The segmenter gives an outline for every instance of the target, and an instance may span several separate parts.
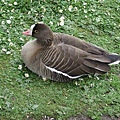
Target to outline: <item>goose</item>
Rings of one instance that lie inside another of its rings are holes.
[[[52,32],[51,28],[44,23],[38,23],[31,25],[30,29],[26,31],[23,32],[23,35],[31,36],[37,39],[29,41],[22,47],[21,54],[21,56],[23,61],[28,68],[29,69],[33,72],[44,78],[59,82],[68,82],[83,76],[91,74],[92,75],[101,75],[106,73],[111,70],[110,65],[115,64],[119,64],[120,60],[120,56],[119,55],[110,53],[103,49],[93,44],[87,42],[71,35],[66,34],[62,33],[58,33]]]

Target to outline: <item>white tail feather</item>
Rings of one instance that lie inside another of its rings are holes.
[[[115,65],[120,63],[120,60],[118,60],[114,62],[109,64],[110,65]]]

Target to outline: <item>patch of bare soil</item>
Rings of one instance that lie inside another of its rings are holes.
[[[37,118],[37,119],[32,116],[26,116],[28,117],[24,120],[58,120],[56,118],[47,116],[43,116],[42,118]],[[82,115],[76,115],[78,116],[73,116],[65,120],[94,120],[86,116]],[[108,115],[103,115],[101,120],[120,120],[120,118],[114,117],[112,117]]]
[[[67,119],[68,120],[93,120],[89,118],[89,117],[81,115],[76,115],[78,116],[74,116]]]
[[[86,116],[80,115],[82,116],[79,115],[77,116],[68,118],[67,120],[94,120]],[[103,115],[101,120],[120,120],[120,118],[112,117],[108,115]]]

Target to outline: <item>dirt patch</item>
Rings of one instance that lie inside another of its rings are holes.
[[[67,120],[94,120],[90,118],[82,115],[81,116],[79,115],[77,116],[68,118]],[[103,115],[101,118],[101,120],[120,120],[120,118],[112,117],[108,115]]]
[[[89,117],[81,115],[77,115],[79,116],[74,116],[67,119],[68,120],[93,120],[89,118]]]
[[[48,116],[44,116],[41,118],[37,118],[37,119],[33,116],[26,116],[28,117],[24,120],[56,120],[58,119]],[[65,120],[94,120],[86,116],[82,115],[75,115],[77,116],[73,116]],[[101,120],[120,120],[120,118],[114,117],[112,117],[108,115],[103,115]]]
[[[120,120],[120,118],[114,117],[112,117],[108,115],[103,115],[102,118],[102,120]]]

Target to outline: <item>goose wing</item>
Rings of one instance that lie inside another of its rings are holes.
[[[52,46],[52,47],[45,50],[44,49],[41,55],[42,61],[44,63],[45,67],[49,69],[54,72],[56,72],[60,74],[64,74],[62,75],[67,76],[70,78],[77,78],[83,75],[90,74],[94,74],[96,73],[101,74],[105,73],[110,70],[110,66],[109,68],[108,64],[110,61],[110,60],[106,58],[102,55],[98,56],[99,55],[93,55],[82,50],[77,48],[76,47],[61,43],[56,46]]]
[[[59,33],[54,33],[54,38],[56,41],[60,41],[64,43],[65,44],[73,46],[83,50],[89,53],[97,55],[101,55],[110,54],[108,52],[101,48],[95,45],[82,40],[78,38],[67,34]]]

